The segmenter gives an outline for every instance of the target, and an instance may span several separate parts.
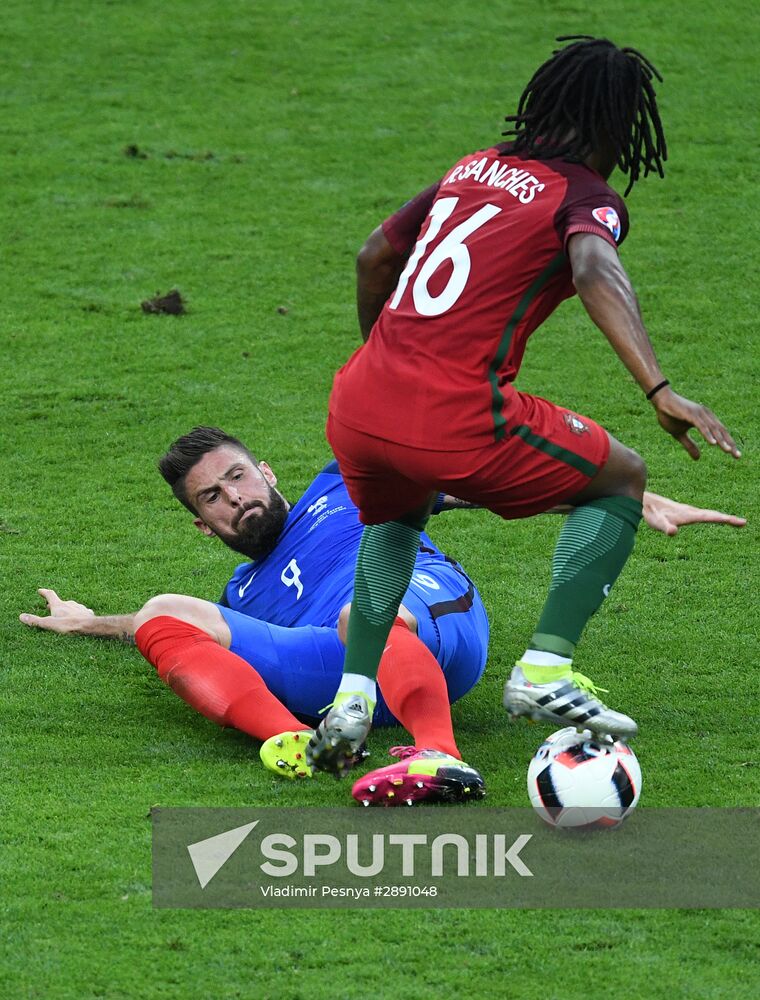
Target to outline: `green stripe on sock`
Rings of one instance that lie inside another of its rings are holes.
[[[404,594],[410,582],[419,545],[420,529],[398,521],[369,526],[364,529],[358,553],[352,606],[349,621],[344,673],[355,673],[376,679],[379,662],[391,627]]]
[[[561,531],[554,554],[552,583],[536,630],[529,647],[572,658],[574,647],[590,617],[595,613],[620,573],[634,545],[636,529],[641,517],[642,504],[630,497],[610,497],[592,501],[575,509],[568,517]]]
[[[641,520],[642,514],[642,502],[627,496],[613,496],[600,498],[594,500],[585,505],[594,509],[607,511],[622,519],[636,531]]]
[[[532,637],[529,644],[529,648],[538,651],[547,652],[570,659],[573,658],[575,643],[567,641],[558,636],[535,632]]]

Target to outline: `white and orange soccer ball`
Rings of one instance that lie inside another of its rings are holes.
[[[528,792],[531,803],[540,816],[551,826],[569,828],[616,827],[622,822],[638,804],[642,782],[640,765],[633,751],[626,743],[607,741],[594,736],[587,730],[580,734],[574,727],[567,727],[554,733],[543,742],[530,762],[527,779]]]

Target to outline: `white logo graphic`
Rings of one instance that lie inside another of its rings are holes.
[[[283,570],[281,576],[281,581],[288,587],[295,586],[297,590],[297,600],[300,600],[303,593],[303,585],[301,582],[301,571],[294,557]]]
[[[577,435],[582,435],[590,432],[589,427],[579,418],[575,415],[567,411],[564,415],[564,420],[571,432]]]
[[[450,853],[444,854],[444,847],[456,847],[456,873],[458,877],[468,877],[473,859],[476,876],[488,875],[490,854],[490,867],[495,877],[506,877],[508,864],[521,878],[534,876],[519,854],[532,838],[531,834],[518,835],[509,848],[504,834],[491,835],[493,851],[489,852],[488,837],[482,834],[475,838],[475,848],[465,836],[457,834],[444,834],[437,836],[430,843],[427,834],[410,834],[372,835],[371,861],[368,865],[359,860],[359,834],[346,834],[345,845],[339,837],[328,834],[304,834],[302,838],[302,874],[309,878],[315,877],[318,867],[329,867],[342,860],[351,874],[363,877],[375,875],[383,871],[386,859],[386,845],[400,848],[403,877],[414,876],[417,857],[427,852],[429,869],[433,877],[442,877],[447,868],[451,871]],[[299,855],[292,850],[298,846],[295,837],[277,833],[265,836],[261,842],[261,852],[268,860],[260,865],[260,870],[270,877],[283,878],[299,873]],[[280,895],[284,890],[261,886],[262,895]],[[368,890],[353,890],[360,893],[369,895]]]
[[[202,889],[206,886],[243,842],[259,821],[257,820],[243,826],[235,828],[201,841],[191,844],[187,848],[199,882]]]
[[[432,837],[418,833],[373,834],[369,837],[353,833],[341,837],[330,834],[301,834],[299,839],[289,834],[274,832],[261,838],[257,848],[255,843],[246,856],[247,879],[257,870],[276,881],[300,874],[307,879],[324,878],[325,870],[337,864],[352,874],[364,878],[382,873],[387,862],[400,866],[403,877],[414,877],[419,863],[436,879],[450,874],[460,878],[491,875],[500,879],[514,873],[521,877],[533,877],[533,873],[520,855],[532,838],[532,834],[517,835],[512,842],[503,834],[469,836],[447,833]],[[256,820],[186,846],[201,890],[205,888],[260,822]],[[316,885],[295,888],[281,884],[257,886],[262,896],[334,896],[369,897],[371,891],[367,887],[339,889]]]
[[[255,577],[258,570],[254,570],[246,582],[238,588],[239,597],[243,599],[245,592]]]
[[[603,593],[606,598],[609,594],[611,589],[611,584],[606,584],[603,588]]]
[[[427,574],[419,572],[413,574],[412,583],[424,588],[432,590],[440,590],[440,586],[434,578]]]
[[[315,516],[319,514],[327,507],[328,501],[328,496],[322,496],[307,508],[307,512]]]
[[[606,226],[612,234],[617,243],[621,230],[621,226],[619,217],[615,209],[609,206],[595,208],[592,212],[593,217],[599,222]]]

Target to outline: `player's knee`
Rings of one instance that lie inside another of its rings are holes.
[[[416,635],[418,630],[416,617],[403,605],[400,605],[398,612],[398,617],[402,619],[411,632]]]
[[[149,599],[140,611],[135,615],[134,626],[136,631],[141,625],[160,617],[171,617],[206,631],[213,638],[222,645],[229,646],[228,635],[229,629],[215,604],[185,595],[171,594],[162,594]]]
[[[347,603],[341,610],[338,621],[338,635],[342,643],[346,645],[351,604]],[[408,609],[401,605],[398,611],[398,616],[404,621],[406,625],[413,634],[417,634],[418,629],[416,617]]]
[[[136,614],[134,620],[135,629],[158,617],[167,616],[182,619],[180,595],[168,594],[163,594],[151,597]]]
[[[645,462],[638,453],[630,449],[626,449],[626,460],[625,467],[627,484],[632,495],[640,499],[646,487],[648,475],[647,467]]]
[[[351,606],[350,602],[341,609],[338,620],[338,635],[341,642],[346,646],[347,639],[348,623]]]
[[[609,459],[597,481],[598,487],[597,495],[612,495],[627,496],[641,500],[647,481],[647,470],[645,462],[637,452],[623,445],[613,439]]]

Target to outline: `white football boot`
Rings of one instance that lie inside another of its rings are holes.
[[[306,749],[306,761],[311,768],[329,772],[338,777],[344,777],[352,767],[364,757],[363,748],[371,726],[372,710],[366,696],[361,693],[338,693],[334,703],[325,717],[319,724]]]
[[[609,735],[626,740],[636,736],[638,729],[636,722],[628,716],[610,709],[596,695],[598,690],[590,679],[579,673],[569,671],[566,677],[545,683],[534,683],[527,680],[519,663],[514,667],[505,687],[503,704],[512,717],[526,716],[535,720],[547,720],[565,726],[572,724],[580,731],[587,729],[596,735]]]

